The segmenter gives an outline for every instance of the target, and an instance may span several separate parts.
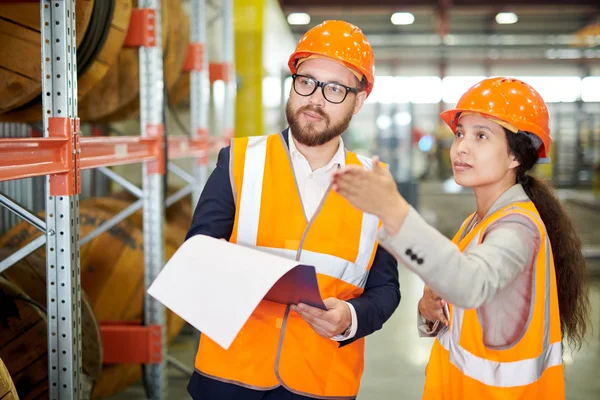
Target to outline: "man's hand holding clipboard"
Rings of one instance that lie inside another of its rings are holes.
[[[331,338],[335,336],[344,334],[350,326],[352,322],[352,317],[350,309],[344,301],[334,298],[329,298],[324,300],[327,311],[301,303],[295,306],[291,306],[292,310],[297,312],[313,329],[316,333],[325,338]]]

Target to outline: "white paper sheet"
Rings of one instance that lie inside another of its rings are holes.
[[[304,297],[313,300],[313,305],[324,308],[319,295],[314,267],[301,265],[297,262],[282,257],[237,245],[202,235],[197,235],[187,240],[170,259],[148,290],[149,294],[217,343],[225,349],[229,347],[260,301],[268,294],[270,300],[285,302],[294,302],[289,298],[296,299]]]

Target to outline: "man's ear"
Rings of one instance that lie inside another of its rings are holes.
[[[364,91],[360,91],[362,92],[357,93],[355,102],[353,112],[354,115],[358,113],[362,107],[367,97],[367,93]]]

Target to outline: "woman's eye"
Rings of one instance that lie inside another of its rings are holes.
[[[462,138],[464,136],[463,132],[458,131],[455,133],[455,137],[458,138]]]
[[[487,135],[483,133],[479,133],[478,136],[478,138],[483,139],[487,139]]]

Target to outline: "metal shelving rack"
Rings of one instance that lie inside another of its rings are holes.
[[[191,193],[195,205],[208,176],[208,155],[212,147],[223,142],[208,139],[209,69],[207,53],[205,0],[192,0],[190,59],[191,88],[191,136],[165,136],[163,114],[164,106],[160,0],[138,0],[138,9],[133,10],[125,45],[139,48],[140,90],[140,135],[116,137],[80,137],[77,113],[77,82],[75,14],[75,0],[40,0],[42,58],[43,138],[0,138],[0,182],[46,175],[46,221],[42,220],[12,199],[0,193],[0,204],[46,233],[0,262],[0,273],[42,246],[46,246],[47,262],[49,387],[51,400],[82,398],[81,293],[79,247],[131,215],[143,205],[143,220],[145,287],[149,286],[164,265],[164,208]],[[145,293],[143,325],[113,324],[101,325],[105,362],[130,362],[143,364],[147,393],[151,399],[165,399],[166,390],[165,308]],[[79,214],[80,170],[97,169],[135,195],[140,198],[84,238],[79,238]],[[234,92],[233,79],[233,14],[231,0],[223,0],[224,44],[229,50],[216,68],[226,72],[224,80],[229,89],[226,98],[226,129],[232,133]],[[106,167],[142,162],[142,189]],[[163,196],[163,177],[168,168],[189,184],[164,201]],[[167,139],[169,152],[168,159],[191,158],[195,160],[193,175],[169,162],[166,166],[165,147]],[[125,340],[132,346],[126,350],[119,344]],[[14,0],[15,4],[35,0]]]

